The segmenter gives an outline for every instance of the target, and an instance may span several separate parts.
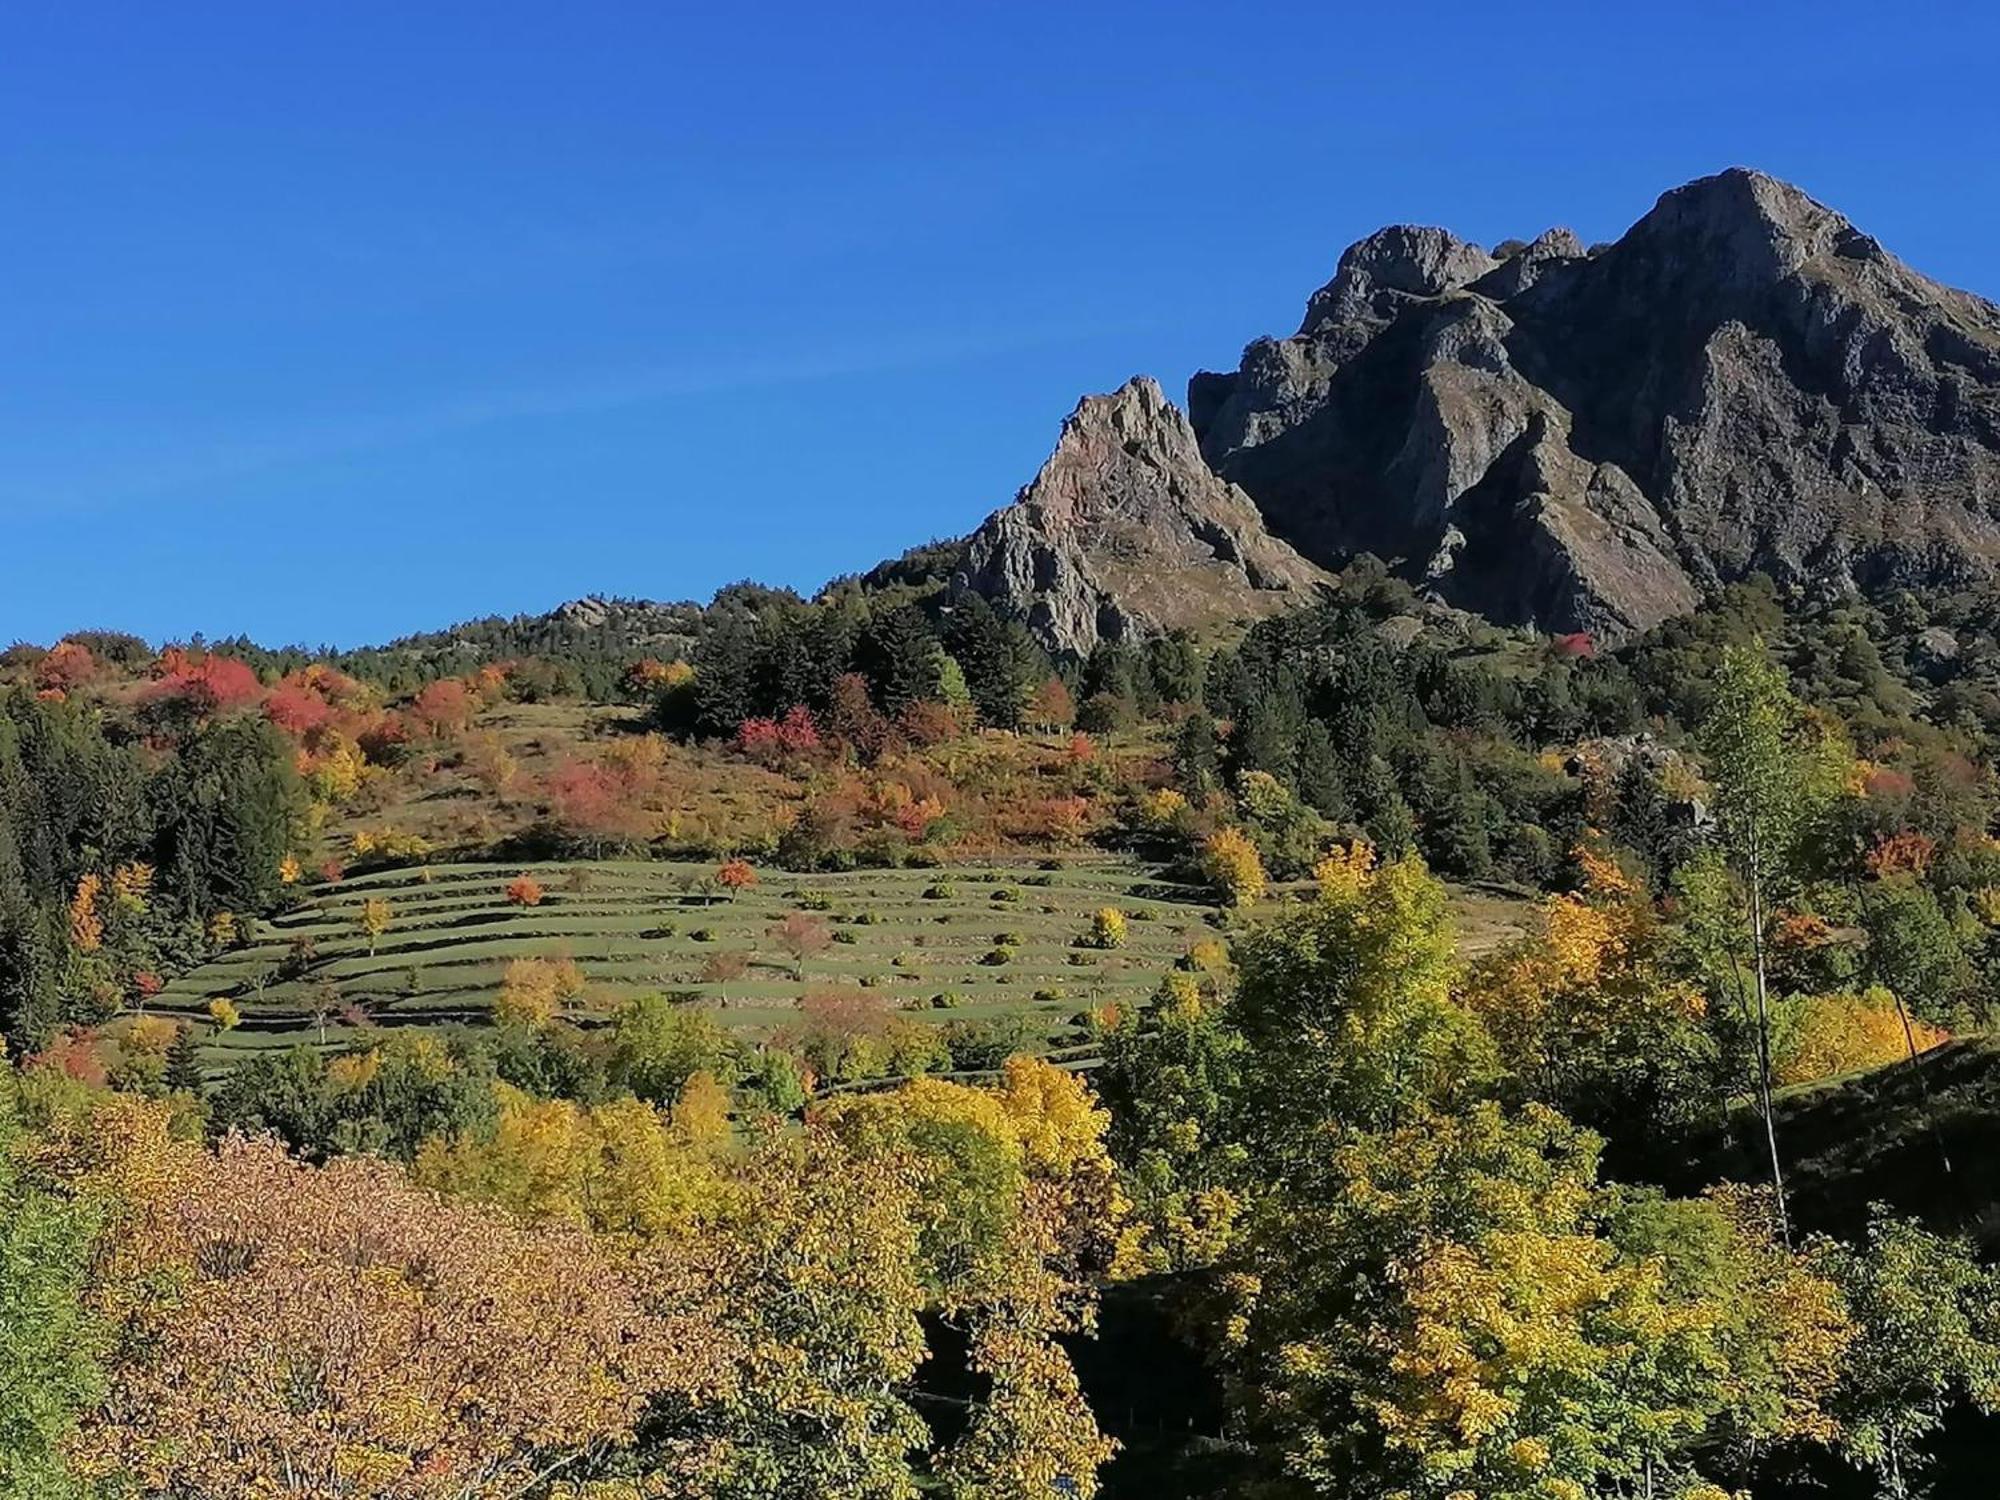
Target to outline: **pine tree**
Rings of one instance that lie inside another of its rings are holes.
[[[1011,731],[1021,727],[1025,706],[1036,685],[1048,674],[1047,660],[1019,624],[1001,619],[982,596],[968,595],[953,602],[944,617],[944,644],[964,673],[966,685],[982,724]]]
[[[1206,713],[1197,711],[1184,720],[1176,736],[1173,757],[1175,783],[1190,800],[1201,801],[1219,786],[1220,758],[1214,721]]]
[[[1323,721],[1315,719],[1308,723],[1300,739],[1297,761],[1297,785],[1299,797],[1329,820],[1341,822],[1351,819],[1352,813],[1342,776],[1340,762],[1331,734]]]
[[[744,719],[754,716],[757,708],[756,672],[759,655],[756,628],[752,620],[734,615],[722,617],[704,633],[695,651],[695,729],[699,734],[720,739],[733,734]]]
[[[912,702],[936,700],[940,691],[943,653],[920,612],[908,605],[874,618],[863,633],[856,651],[856,663],[867,678],[874,699],[887,714],[895,715]]]
[[[184,1024],[179,1028],[166,1056],[165,1084],[170,1091],[189,1094],[200,1099],[204,1090],[204,1079],[199,1057],[199,1046],[194,1027]]]

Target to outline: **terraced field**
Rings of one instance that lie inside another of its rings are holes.
[[[735,1028],[762,1033],[794,1019],[797,999],[809,989],[863,985],[916,1015],[940,1021],[1034,1010],[1059,1020],[1101,1002],[1140,1000],[1193,943],[1213,934],[1213,912],[1196,889],[1166,883],[1131,865],[1089,860],[1047,870],[1021,865],[979,865],[805,876],[764,869],[753,887],[733,897],[713,886],[714,865],[565,861],[522,865],[461,864],[372,872],[320,889],[297,911],[256,924],[251,942],[175,980],[154,1004],[171,1015],[202,1016],[211,998],[228,997],[244,1016],[241,1027],[213,1039],[217,1052],[343,1039],[357,1019],[384,1026],[481,1021],[496,998],[509,960],[531,956],[570,956],[590,981],[583,1015],[602,1014],[626,996],[654,990],[699,996]],[[802,909],[826,925],[834,941],[799,967],[772,934],[775,925]],[[1098,910],[1110,905],[1128,917],[1125,942],[1112,950],[1078,946]],[[388,901],[392,920],[372,946],[360,919],[370,898]],[[510,904],[504,888],[525,873],[545,889],[536,907]],[[741,975],[720,979],[711,964],[718,953],[742,959]]]

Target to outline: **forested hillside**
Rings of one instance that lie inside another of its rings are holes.
[[[84,634],[0,658],[0,1016],[10,1060],[0,1114],[0,1495],[200,1497],[1249,1495],[1559,1497],[1978,1491],[1981,1413],[2000,1399],[2000,1279],[1957,1234],[1991,1235],[1989,1026],[2000,976],[1991,597],[1901,593],[1879,606],[1744,583],[1622,645],[1497,627],[1429,601],[1364,559],[1305,605],[1229,633],[1108,643],[1064,661],[917,558],[812,599],[738,586],[641,645],[628,610],[452,636],[464,649],[322,654]]]

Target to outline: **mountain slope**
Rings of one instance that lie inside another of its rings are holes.
[[[1253,342],[1235,373],[1195,376],[1189,410],[1208,463],[1253,498],[1273,530],[1325,566],[1365,549],[1396,560],[1450,601],[1502,621],[1624,635],[1691,607],[1702,589],[1761,569],[1782,580],[1865,589],[1991,576],[2000,545],[2000,308],[1917,275],[1837,214],[1776,179],[1738,168],[1670,192],[1617,243],[1591,254],[1561,229],[1499,258],[1435,228],[1390,227],[1351,247],[1291,338]]]

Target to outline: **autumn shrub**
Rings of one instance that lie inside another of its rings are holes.
[[[495,1005],[495,1018],[502,1023],[537,1028],[547,1026],[584,993],[586,982],[582,971],[572,957],[524,957],[509,961]]]
[[[1127,918],[1119,908],[1105,906],[1094,913],[1087,939],[1090,947],[1107,950],[1122,947],[1127,939]]]
[[[1256,847],[1242,831],[1233,827],[1223,827],[1210,836],[1204,845],[1201,865],[1203,874],[1224,896],[1231,905],[1241,907],[1253,904],[1264,896],[1267,883],[1262,861]]]

